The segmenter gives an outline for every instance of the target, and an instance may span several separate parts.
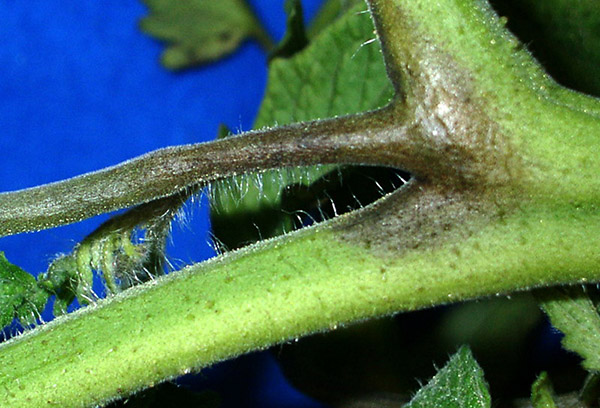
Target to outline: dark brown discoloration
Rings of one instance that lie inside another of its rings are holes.
[[[394,47],[384,40],[383,47],[389,74],[399,94],[391,105],[378,111],[257,131],[209,143],[162,149],[110,168],[61,182],[0,195],[0,236],[52,227],[78,221],[98,214],[145,203],[179,193],[189,187],[248,172],[287,167],[320,164],[352,164],[396,167],[410,172],[419,186],[431,195],[429,203],[451,203],[454,207],[466,197],[475,202],[497,191],[515,188],[514,175],[522,166],[503,135],[501,127],[488,117],[483,97],[476,94],[469,75],[449,56],[419,34],[418,28],[402,17],[393,2],[375,2],[390,15],[410,37],[401,41],[388,34],[387,39],[396,43]],[[446,214],[441,204],[438,211],[429,210],[424,212],[427,216],[419,224],[422,228],[441,233],[438,220],[452,212],[461,212],[456,208]],[[380,222],[373,230],[381,229],[382,239],[392,236],[391,230],[407,230],[394,220],[382,227]],[[386,208],[387,217],[405,219],[393,213],[403,211],[402,203],[394,198],[386,201],[385,207],[394,202],[395,209]],[[388,27],[380,21],[376,12],[375,21],[380,34],[387,33]],[[426,198],[420,197],[421,206],[427,209]],[[361,211],[357,217],[370,217],[367,211]]]
[[[419,22],[408,16],[396,2],[384,0],[370,0],[369,4],[378,36],[381,42],[387,71],[391,81],[395,85],[397,94],[395,105],[402,107],[404,119],[403,124],[414,135],[408,138],[414,145],[413,153],[423,156],[422,163],[428,166],[414,173],[430,177],[430,182],[441,184],[447,179],[446,184],[461,188],[475,189],[508,184],[521,164],[512,152],[511,146],[501,127],[489,117],[490,103],[485,100],[486,96],[478,93],[472,74],[444,49],[444,44],[427,36]]]
[[[333,226],[343,239],[369,248],[380,256],[392,255],[396,257],[405,251],[421,247],[434,247],[451,238],[465,238],[470,234],[469,229],[489,222],[499,211],[495,206],[511,206],[509,197],[516,193],[516,181],[513,175],[521,166],[502,135],[500,127],[489,119],[482,106],[471,93],[466,79],[454,75],[451,80],[443,81],[439,78],[437,84],[433,78],[425,79],[437,87],[412,88],[421,94],[408,104],[414,112],[408,132],[413,135],[407,139],[414,145],[408,150],[419,151],[422,159],[420,163],[423,167],[412,169],[414,177],[410,184],[368,208],[356,212]],[[434,76],[435,72],[428,72],[421,75]]]
[[[468,192],[448,191],[438,186],[422,184],[413,180],[405,187],[368,207],[350,214],[332,223],[332,227],[339,235],[340,239],[368,248],[379,256],[389,256],[398,257],[404,252],[420,248],[430,248],[438,246],[451,238],[456,239],[467,238],[475,226],[487,223],[491,217],[490,204],[482,204],[476,195]]]
[[[517,194],[523,165],[503,133],[502,128],[489,117],[485,100],[475,92],[470,74],[460,67],[453,58],[443,52],[419,33],[418,26],[400,15],[390,18],[400,12],[392,5],[382,2],[377,8],[386,9],[388,25],[390,20],[405,28],[408,38],[398,40],[385,31],[388,27],[374,15],[377,28],[393,45],[383,42],[388,74],[397,87],[398,96],[394,104],[401,106],[401,123],[395,127],[410,135],[398,143],[409,143],[411,147],[401,146],[422,158],[413,168],[402,167],[413,173],[414,178],[409,185],[369,207],[349,215],[331,226],[339,233],[341,238],[369,248],[380,255],[392,254],[397,256],[404,251],[421,247],[433,247],[452,238],[464,238],[470,234],[469,229],[487,223],[503,210],[512,208],[512,197]],[[390,142],[387,148],[397,148],[396,143]],[[399,159],[396,165],[403,166]],[[387,153],[393,157],[393,150]]]
[[[376,160],[369,152],[380,143],[375,136],[383,124],[376,114],[359,115],[251,132],[241,136],[218,140],[214,142],[161,149],[109,168],[63,181],[29,189],[0,194],[0,236],[15,234],[20,232],[38,230],[79,221],[95,215],[148,202],[179,193],[187,188],[242,173],[285,167],[329,163],[361,163]]]

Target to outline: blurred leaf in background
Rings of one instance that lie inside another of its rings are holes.
[[[597,0],[553,0],[549,1],[527,0],[492,0],[491,2],[501,16],[505,16],[508,28],[513,31],[544,66],[550,75],[560,83],[568,87],[596,96],[600,95],[600,47],[598,46],[600,37],[600,6]]]
[[[280,42],[270,53],[269,60],[276,58],[287,58],[304,49],[309,44],[304,24],[302,5],[300,0],[286,0],[284,5],[287,17],[286,31],[283,38]]]
[[[349,114],[374,109],[386,105],[394,93],[385,72],[379,44],[375,41],[372,22],[364,4],[360,4],[339,19],[332,13],[333,22],[301,52],[288,59],[276,58],[270,63],[267,90],[255,123],[256,128]],[[284,233],[293,229],[296,221],[296,214],[318,204],[318,198],[310,192],[308,186],[334,170],[335,166],[314,167],[262,173],[256,180],[243,176],[216,183],[214,187],[211,219],[214,235],[228,248],[233,249],[252,242]],[[337,172],[330,177],[335,184],[337,178]]]
[[[267,51],[273,47],[272,41],[245,0],[180,0],[176,1],[164,0],[143,0],[150,10],[150,15],[141,20],[140,25],[141,30],[150,35],[167,43],[167,49],[162,53],[161,62],[167,68],[173,70],[179,70],[193,67],[217,60],[235,51],[242,42],[249,39],[256,39]]]

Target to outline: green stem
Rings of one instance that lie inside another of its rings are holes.
[[[310,229],[255,246],[159,279],[153,284],[138,287],[46,325],[0,346],[0,398],[5,406],[13,408],[45,406],[70,407],[90,406],[123,396],[156,383],[237,355],[319,331],[334,329],[340,325],[378,316],[541,285],[600,279],[595,242],[600,231],[600,215],[573,223],[571,219],[558,219],[542,208],[531,208],[489,226],[467,239],[451,240],[437,247],[413,250],[395,258],[377,257],[370,250],[343,241],[334,224]],[[575,257],[566,242],[590,242],[579,248]],[[561,231],[562,244],[556,244],[557,231]],[[531,253],[547,255],[532,261]]]
[[[55,406],[76,407],[102,403],[176,376],[246,352],[368,318],[479,297],[544,286],[600,280],[598,248],[600,233],[597,138],[599,133],[598,110],[580,110],[572,103],[581,98],[586,106],[598,106],[596,101],[543,85],[551,83],[505,31],[485,3],[477,0],[373,0],[371,4],[391,75],[404,99],[400,113],[393,108],[370,114],[368,121],[351,117],[259,132],[213,144],[167,149],[108,170],[58,184],[0,196],[3,234],[60,223],[171,194],[191,184],[249,170],[300,164],[349,162],[400,166],[416,174],[412,183],[372,205],[310,229],[261,243],[130,290],[0,346],[0,400],[9,407]],[[60,216],[46,214],[65,198],[69,198]],[[5,226],[14,216],[23,218]]]

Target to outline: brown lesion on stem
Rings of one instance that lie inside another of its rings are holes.
[[[368,217],[380,217],[381,222],[371,224],[371,233],[384,238],[400,234],[413,236],[411,243],[404,242],[394,246],[413,246],[424,240],[411,225],[414,219],[426,218],[418,228],[442,232],[441,219],[450,215],[444,208],[451,204],[453,214],[472,214],[466,208],[476,208],[475,213],[488,213],[472,203],[501,202],[488,196],[514,189],[514,172],[521,167],[500,127],[488,117],[486,103],[474,92],[469,75],[448,55],[419,35],[417,27],[403,28],[420,42],[402,48],[389,46],[391,41],[397,41],[390,29],[401,14],[394,2],[372,1],[371,6],[383,47],[388,72],[398,94],[388,107],[372,112],[255,131],[209,143],[164,148],[109,168],[60,182],[0,195],[0,236],[42,229],[75,222],[95,215],[149,202],[174,195],[192,186],[201,186],[216,180],[244,173],[278,168],[319,164],[345,164],[395,167],[412,173],[414,185],[378,205],[335,223],[350,231]],[[415,199],[416,195],[420,212],[410,217],[403,208]],[[386,22],[381,19],[380,8],[386,7]]]
[[[491,109],[486,101],[475,91],[471,75],[440,47],[421,33],[417,24],[412,24],[393,1],[371,0],[370,5],[382,46],[389,77],[395,86],[397,96],[388,109],[401,111],[401,121],[394,127],[410,135],[402,141],[412,154],[420,158],[410,170],[414,177],[407,186],[363,210],[353,213],[333,224],[341,238],[366,246],[381,255],[390,254],[397,256],[404,251],[437,245],[453,238],[465,239],[477,228],[513,209],[525,174],[524,166],[500,125],[493,121],[487,113]]]
[[[237,137],[228,138],[209,143],[173,147],[158,150],[112,167],[63,181],[29,189],[0,194],[0,236],[42,229],[75,222],[96,215],[174,195],[191,186],[202,185],[220,179],[244,173],[285,167],[335,163],[375,165],[379,164],[390,165],[396,163],[398,158],[412,167],[415,157],[405,143],[399,143],[400,148],[391,155],[385,152],[390,134],[403,139],[409,135],[390,129],[389,112],[381,111],[250,132]],[[377,150],[385,153],[380,155],[374,154]]]
[[[369,5],[381,44],[388,75],[396,90],[396,99],[391,103],[405,113],[403,125],[410,129],[413,136],[409,138],[413,146],[413,154],[421,155],[423,167],[415,171],[418,178],[426,178],[428,182],[455,188],[474,190],[496,188],[511,183],[522,165],[512,152],[512,147],[502,128],[490,118],[487,112],[492,108],[476,90],[471,73],[465,69],[437,43],[420,30],[419,24],[406,15],[396,1],[382,0],[369,0]]]
[[[451,240],[467,239],[479,228],[484,226],[502,212],[496,203],[491,203],[481,199],[479,195],[469,191],[451,190],[439,185],[422,182],[413,179],[399,190],[365,208],[343,216],[331,223],[333,229],[342,240],[367,248],[378,256],[397,258],[407,251],[437,247]]]
[[[78,221],[98,214],[136,205],[176,194],[190,186],[201,185],[220,179],[244,173],[278,168],[319,164],[348,164],[394,166],[416,172],[426,167],[423,159],[415,149],[414,130],[403,125],[403,113],[395,108],[387,108],[378,111],[251,132],[238,136],[207,143],[161,149],[115,166],[60,182],[0,195],[0,236],[53,227]]]

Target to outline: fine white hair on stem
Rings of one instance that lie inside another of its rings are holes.
[[[399,115],[396,108],[384,108],[377,111],[285,126],[280,128],[249,132],[238,136],[225,138],[209,143],[164,148],[108,168],[62,181],[28,189],[0,194],[0,236],[44,229],[76,222],[100,214],[145,203],[179,194],[192,186],[247,172],[298,166],[322,164],[347,164],[390,165],[388,155],[370,155],[365,152],[381,151],[387,138],[364,137],[376,129],[386,132],[388,127],[388,120],[392,121]],[[407,164],[406,168],[419,167],[426,168],[410,143],[399,143],[394,156],[394,162]],[[399,142],[414,136],[408,127],[394,130],[395,141]]]
[[[352,55],[350,59],[354,59],[358,53],[360,51],[366,46],[375,43],[377,43],[377,39],[378,38],[374,37],[370,39],[366,41],[365,41],[359,45],[359,46]]]

